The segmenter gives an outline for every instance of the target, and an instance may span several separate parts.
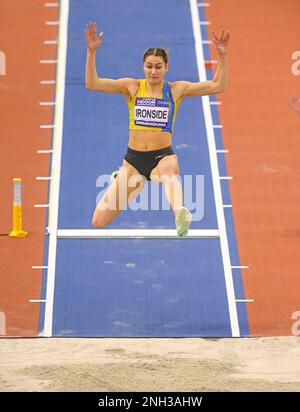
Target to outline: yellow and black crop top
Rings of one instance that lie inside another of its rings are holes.
[[[159,98],[153,98],[148,96],[147,91],[147,83],[146,79],[140,79],[139,87],[137,93],[128,101],[129,115],[129,129],[140,130],[146,130],[168,132],[172,133],[177,112],[179,105],[173,98],[170,86],[168,82],[164,82],[164,86],[161,94]]]

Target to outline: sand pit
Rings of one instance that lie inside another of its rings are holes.
[[[68,338],[42,339],[0,339],[0,391],[72,391],[81,392],[90,391],[94,392],[145,391],[197,391],[300,391],[300,340],[296,337],[274,337],[268,338],[218,339],[122,339],[94,339]]]

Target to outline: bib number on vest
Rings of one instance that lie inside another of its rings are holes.
[[[169,114],[169,102],[167,99],[147,98],[136,98],[134,112],[134,121],[135,125],[142,126],[165,128],[167,126]]]

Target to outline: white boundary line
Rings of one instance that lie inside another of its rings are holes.
[[[39,105],[44,106],[55,106],[56,103],[54,102],[39,102]]]
[[[214,136],[214,132],[210,107],[209,96],[202,96],[204,115],[207,135],[214,192],[216,203],[216,209],[218,225],[220,233],[220,242],[224,268],[225,280],[228,301],[232,335],[234,337],[239,337],[240,335],[236,303],[233,280],[226,229],[226,225],[222,200],[219,171]],[[207,81],[206,76],[205,68],[203,64],[204,60],[202,44],[202,36],[200,28],[200,22],[197,4],[197,0],[189,0],[195,41],[196,57],[198,69],[199,81]]]
[[[57,60],[39,60],[39,63],[42,64],[57,64]]]
[[[174,238],[181,239],[178,237],[175,229],[61,229],[57,231],[57,238],[104,238],[108,239],[113,238]],[[219,238],[220,236],[218,229],[191,229],[186,237],[182,239],[195,238]]]
[[[45,181],[53,179],[52,178],[51,176],[47,176],[46,178],[46,176],[42,177],[43,176],[39,177],[40,176],[36,177],[36,180],[41,181]]]
[[[56,231],[57,233],[59,198],[61,160],[62,144],[63,122],[65,83],[67,48],[67,36],[69,5],[69,0],[62,0],[60,4],[59,13],[60,18],[59,31],[57,76],[56,87],[56,100],[54,122],[55,126],[53,136],[53,152],[51,168],[51,174],[52,178],[50,187],[49,212],[49,220],[48,224],[50,229],[49,243],[48,264],[46,298],[45,316],[44,323],[44,336],[52,336],[53,307],[54,299],[55,275],[57,240]]]
[[[53,149],[40,149],[42,150],[37,150],[37,153],[40,154],[48,154],[53,153]]]
[[[55,80],[42,80],[41,79],[40,84],[46,85],[51,84],[55,84]]]

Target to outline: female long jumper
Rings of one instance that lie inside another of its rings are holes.
[[[227,49],[230,33],[223,30],[219,38],[213,32],[213,40],[219,55],[219,59],[217,69],[213,79],[205,82],[192,82],[184,81],[166,82],[164,78],[168,68],[168,57],[166,51],[160,48],[150,48],[145,52],[143,57],[144,79],[127,78],[113,79],[98,77],[96,69],[95,54],[102,41],[104,33],[97,34],[96,23],[89,22],[86,26],[85,37],[87,48],[86,75],[86,89],[107,93],[119,93],[123,95],[128,103],[129,115],[129,139],[128,148],[118,175],[99,202],[95,209],[92,222],[94,227],[105,227],[113,221],[125,206],[138,195],[145,185],[146,180],[154,181],[164,186],[166,197],[175,215],[175,223],[178,236],[182,237],[187,235],[192,218],[190,211],[183,204],[183,196],[181,184],[178,178],[179,172],[178,159],[172,148],[172,134],[177,111],[184,98],[188,96],[200,96],[221,93],[225,91],[227,86]]]

